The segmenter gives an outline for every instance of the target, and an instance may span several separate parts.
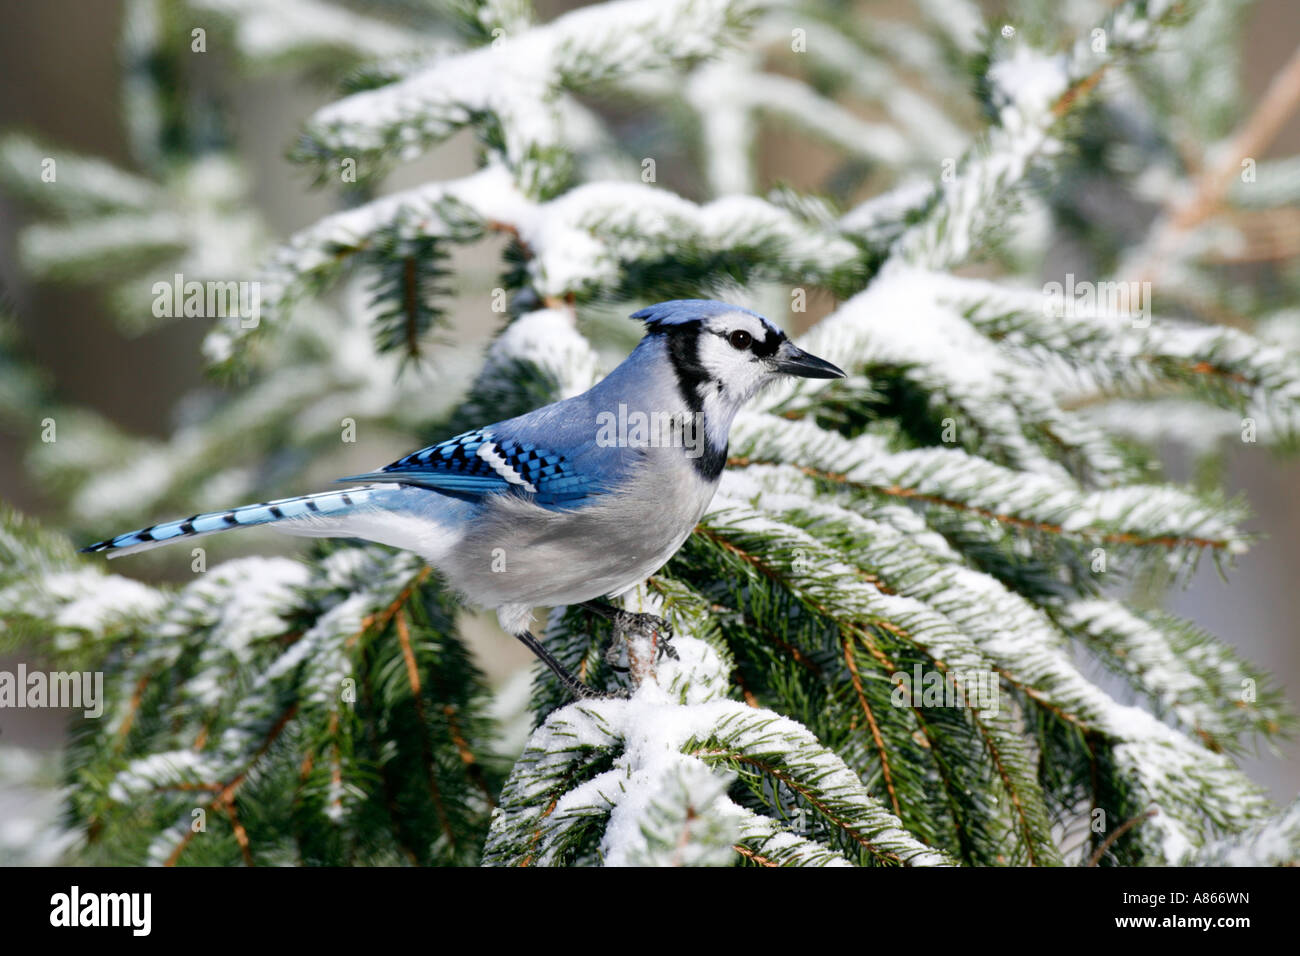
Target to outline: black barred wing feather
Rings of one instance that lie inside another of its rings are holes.
[[[592,493],[594,486],[589,477],[580,473],[563,455],[526,440],[494,437],[490,429],[476,429],[410,454],[377,472],[339,479],[343,481],[386,481],[420,486],[460,496],[478,498],[488,494],[514,490],[532,495],[539,504],[547,505],[572,503]]]

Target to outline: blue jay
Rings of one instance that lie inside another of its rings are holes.
[[[528,630],[532,608],[578,604],[614,621],[616,630],[650,626],[666,640],[670,633],[662,619],[619,610],[599,598],[623,595],[667,563],[693,530],[714,495],[727,458],[729,429],[738,410],[764,386],[788,375],[815,378],[843,378],[841,369],[796,347],[779,328],[754,312],[712,300],[674,300],[651,306],[632,315],[645,323],[645,336],[627,359],[587,392],[511,419],[466,432],[403,457],[378,471],[339,479],[365,485],[199,514],[113,537],[82,549],[114,557],[233,528],[267,524],[296,535],[363,538],[418,553],[470,604],[496,610],[502,628],[528,646],[576,697],[596,694],[567,671]]]

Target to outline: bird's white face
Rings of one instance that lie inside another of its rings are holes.
[[[626,366],[667,364],[675,377],[676,397],[660,396],[660,400],[683,403],[704,431],[703,454],[694,458],[699,473],[708,481],[717,481],[724,465],[728,433],[736,413],[765,386],[782,376],[833,378],[845,376],[839,368],[796,347],[785,334],[756,313],[710,300],[671,300],[639,311],[631,317],[647,322],[647,335]]]
[[[707,375],[707,381],[699,387],[706,405],[717,403],[738,408],[783,374],[776,367],[775,357],[786,339],[784,334],[757,316],[738,311],[710,317],[702,323],[697,342],[698,361]]]
[[[695,338],[695,361],[701,376],[694,385],[701,400],[706,428],[715,447],[725,447],[727,433],[737,411],[766,386],[787,375],[826,378],[843,377],[844,373],[836,367],[799,349],[780,331],[758,315],[738,310],[712,315],[702,320]]]

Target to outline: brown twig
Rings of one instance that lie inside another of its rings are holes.
[[[1178,244],[1183,234],[1204,222],[1221,209],[1233,182],[1240,172],[1242,159],[1258,157],[1274,139],[1287,119],[1300,103],[1300,47],[1273,78],[1267,90],[1252,113],[1232,137],[1217,163],[1205,167],[1197,178],[1192,196],[1185,202],[1169,210],[1149,242],[1134,271],[1141,281],[1150,281]]]
[[[240,834],[243,829],[234,811],[234,801],[240,788],[255,764],[270,748],[296,714],[298,707],[296,701],[282,713],[244,769],[224,783],[208,783],[192,785],[189,789],[219,790],[207,809],[220,810],[230,817],[247,864],[252,865],[251,849],[247,846],[247,833]],[[165,862],[164,866],[174,866],[196,832],[192,828],[179,842]]]
[[[872,737],[880,756],[883,777],[895,816],[901,817],[901,807],[893,781],[892,773],[884,742],[883,737],[866,696],[849,640],[842,641],[844,656],[858,700],[867,720]]]
[[[148,673],[139,678],[129,701],[126,713],[117,731],[115,747],[118,751],[124,746],[126,738],[133,724],[135,716],[142,701],[143,694],[151,677]]]
[[[422,729],[427,730],[428,726],[422,698],[420,681],[405,614],[399,605],[394,615],[395,626],[405,662],[417,719]],[[443,833],[453,845],[456,841],[436,776],[432,750],[426,733],[420,734],[422,756],[425,764],[431,796]]]
[[[407,353],[411,358],[418,358],[420,354],[418,339],[417,319],[419,304],[418,297],[417,264],[413,256],[403,262],[403,306],[405,314],[405,333]]]
[[[770,860],[739,844],[734,844],[732,848],[742,856],[762,866],[769,867],[777,867],[778,864]]]
[[[1089,859],[1086,866],[1091,867],[1096,867],[1108,849],[1121,837],[1135,826],[1157,815],[1159,811],[1156,807],[1152,808],[1124,822],[1105,838]]]

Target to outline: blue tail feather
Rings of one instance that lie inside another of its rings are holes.
[[[370,500],[374,492],[368,487],[343,491],[331,491],[242,506],[227,510],[196,514],[188,518],[162,523],[113,537],[79,549],[84,553],[105,553],[111,558],[150,549],[183,538],[192,538],[240,527],[246,527],[296,519],[337,516],[351,511]]]

